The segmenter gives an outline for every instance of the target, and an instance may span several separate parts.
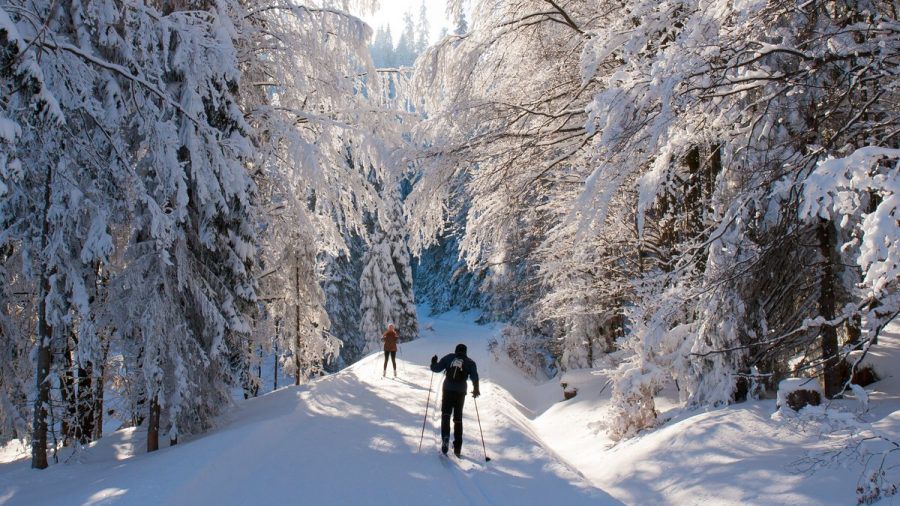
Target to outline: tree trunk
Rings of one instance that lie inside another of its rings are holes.
[[[67,341],[67,346],[63,353],[63,364],[64,370],[60,390],[60,397],[65,410],[64,414],[61,418],[60,432],[63,440],[63,445],[67,446],[74,437],[75,427],[77,423],[77,403],[75,391],[75,377],[73,371],[73,344],[75,337],[73,334],[72,339]]]
[[[278,380],[279,358],[277,340],[279,330],[279,326],[276,319],[275,332],[276,330],[276,341],[274,345],[274,372],[273,391],[278,389]]]
[[[299,302],[300,292],[300,277],[299,256],[295,260],[295,295],[296,299],[295,308],[295,345],[294,350],[295,372],[295,386],[300,386],[300,379],[301,372],[300,367],[300,358],[299,354],[300,348],[300,306]]]
[[[593,369],[594,365],[594,338],[592,333],[593,329],[588,331],[587,343],[587,353],[588,367]]]
[[[820,251],[823,257],[823,268],[821,274],[819,302],[819,315],[828,320],[835,318],[835,294],[834,290],[835,278],[833,253],[834,249],[835,234],[830,222],[823,220],[819,225],[818,231]],[[821,332],[821,347],[823,363],[823,383],[825,395],[829,398],[833,398],[841,393],[842,382],[839,367],[839,348],[836,328],[832,325],[824,325]]]
[[[39,469],[44,469],[48,466],[47,457],[47,421],[50,392],[49,374],[51,365],[51,352],[52,330],[47,319],[47,306],[46,302],[50,289],[50,275],[48,263],[43,260],[40,278],[39,289],[36,362],[36,389],[37,393],[34,403],[33,419],[32,468]],[[45,187],[44,202],[44,215],[41,234],[41,255],[46,250],[50,226],[49,219],[49,212],[53,171],[52,166],[48,171]]]
[[[702,227],[703,174],[701,174],[701,152],[699,147],[695,146],[689,150],[684,160],[688,173],[686,179],[682,182],[683,192],[683,229],[684,237],[693,237]]]
[[[861,319],[858,315],[849,319],[845,322],[846,340],[846,344],[852,346],[859,344],[861,336]]]
[[[258,396],[260,388],[263,384],[262,379],[262,365],[264,354],[262,346],[258,346],[258,353],[257,376],[257,381],[254,387],[254,397]]]
[[[96,441],[102,438],[103,424],[104,395],[105,375],[105,367],[109,349],[109,344],[107,339],[103,339],[101,345],[101,350],[100,365],[98,373],[94,380],[93,403],[94,423],[92,439]]]
[[[50,344],[52,336],[52,330],[47,321],[46,314],[46,295],[49,291],[49,280],[47,275],[42,275],[39,306],[38,311],[38,333],[39,339],[36,357],[36,386],[37,394],[34,405],[32,453],[32,468],[39,469],[44,469],[48,466],[47,457],[47,435],[48,425],[47,420],[50,397],[50,390],[49,373],[51,365],[51,353]]]
[[[94,382],[93,403],[94,422],[93,427],[93,431],[90,436],[92,440],[96,441],[102,438],[103,430],[103,420],[104,416],[103,412],[104,378],[105,367],[101,366],[99,376],[96,377]]]
[[[158,397],[154,396],[151,401],[150,406],[150,410],[148,422],[147,443],[147,449],[148,453],[159,449],[159,436],[160,414],[160,407],[158,403]]]
[[[143,424],[145,417],[145,407],[147,403],[147,392],[145,382],[138,381],[134,383],[137,391],[134,397],[135,401],[133,406],[131,406],[131,427],[138,427]],[[143,365],[144,347],[140,345],[136,354],[135,364],[139,371],[135,376],[139,378],[143,378]]]
[[[77,384],[78,388],[77,400],[78,408],[78,417],[77,436],[80,443],[85,444],[90,441],[90,438],[94,431],[94,405],[92,380],[93,372],[93,363],[87,360],[83,367],[79,365],[77,372],[78,378]]]

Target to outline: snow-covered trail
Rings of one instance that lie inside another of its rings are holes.
[[[143,434],[125,430],[112,434],[79,455],[79,463],[56,465],[45,471],[32,471],[26,460],[0,465],[0,504],[255,504],[260,503],[389,504],[618,504],[540,444],[510,394],[491,381],[491,365],[486,348],[491,329],[475,325],[469,317],[452,315],[442,318],[422,320],[435,330],[423,332],[424,338],[401,346],[398,363],[400,376],[397,380],[381,378],[381,354],[369,356],[345,370],[302,387],[289,387],[240,404],[215,431],[151,455],[142,454]],[[478,403],[490,462],[485,465],[471,396],[466,403],[464,461],[462,466],[438,457],[437,440],[438,417],[434,412],[441,376],[435,375],[422,453],[417,452],[431,373],[426,366],[431,355],[450,353],[457,342],[465,342],[479,365],[483,391]]]

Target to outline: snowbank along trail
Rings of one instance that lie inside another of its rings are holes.
[[[402,344],[398,356],[399,378],[381,378],[382,354],[374,354],[338,373],[300,387],[288,387],[242,403],[221,422],[219,429],[154,454],[143,454],[144,434],[132,429],[115,432],[75,456],[73,460],[41,472],[30,470],[26,459],[0,465],[0,504],[265,504],[269,503],[304,504],[618,504],[541,444],[512,396],[493,382],[487,344],[491,329],[473,324],[470,317],[452,313],[447,316],[423,320],[423,339]],[[472,397],[468,397],[465,405],[463,462],[438,456],[440,375],[434,374],[429,412],[421,453],[417,453],[431,374],[427,366],[431,356],[450,353],[458,342],[466,343],[483,379],[478,406],[490,463],[485,463]]]

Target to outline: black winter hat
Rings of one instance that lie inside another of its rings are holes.
[[[467,348],[465,344],[460,343],[456,346],[455,350],[455,354],[465,356],[467,353]]]

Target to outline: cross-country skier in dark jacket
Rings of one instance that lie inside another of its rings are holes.
[[[471,379],[473,383],[473,397],[480,397],[479,382],[476,363],[467,356],[467,347],[463,344],[457,344],[454,354],[449,354],[438,360],[437,355],[433,356],[431,362],[431,371],[436,372],[446,371],[443,386],[441,409],[442,413],[441,433],[442,441],[441,451],[446,454],[448,450],[451,414],[454,422],[454,438],[453,445],[455,456],[460,457],[462,442],[462,411],[467,391],[467,380]]]

